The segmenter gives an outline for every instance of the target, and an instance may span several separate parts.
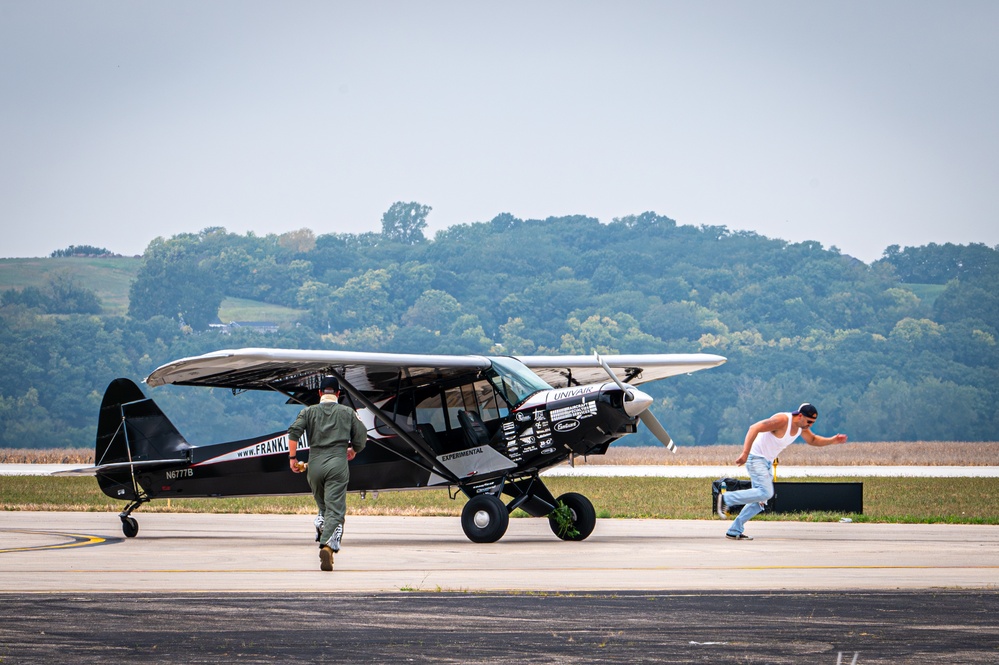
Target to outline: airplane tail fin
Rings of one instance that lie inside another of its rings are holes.
[[[160,461],[189,459],[192,447],[163,413],[152,399],[147,398],[135,383],[125,378],[118,378],[111,382],[105,392],[99,414],[94,461],[100,486],[106,495],[121,499],[134,500],[139,498],[140,488],[134,477],[135,467]]]

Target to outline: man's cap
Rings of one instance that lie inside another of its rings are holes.
[[[818,415],[817,409],[813,405],[809,403],[804,403],[799,406],[797,410],[791,414],[795,416],[800,414],[806,416],[804,417],[815,419]]]
[[[333,376],[325,376],[320,383],[320,391],[340,392],[340,385],[338,379]]]

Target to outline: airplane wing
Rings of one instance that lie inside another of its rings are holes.
[[[709,354],[635,354],[631,355],[602,355],[603,360],[627,383],[635,385],[718,366],[727,361],[725,357]],[[608,376],[597,355],[579,355],[575,356],[515,356],[520,361],[553,387],[594,383],[608,380]]]
[[[246,348],[219,351],[175,361],[157,368],[144,381],[151,387],[168,384],[228,388],[236,390],[275,390],[288,393],[317,388],[320,377],[334,369],[356,388],[368,394],[393,393],[397,388],[430,383],[489,368],[491,362],[486,356],[376,353],[344,351]],[[717,366],[725,362],[725,357],[708,354],[636,354],[632,355],[607,355],[602,357],[626,383],[634,385]],[[601,382],[609,379],[597,356],[514,356],[553,387]]]
[[[273,390],[290,393],[306,389],[317,389],[322,376],[335,369],[354,387],[368,394],[394,393],[397,388],[425,384],[489,368],[491,362],[483,356],[464,356],[350,352],[344,351],[247,348],[220,351],[178,360],[159,367],[146,378],[145,383],[151,387],[168,384],[230,388],[236,390]]]

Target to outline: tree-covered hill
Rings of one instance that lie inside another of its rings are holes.
[[[221,348],[256,346],[411,352],[533,354],[711,352],[730,358],[724,367],[652,384],[657,413],[681,444],[739,443],[751,421],[808,400],[820,407],[819,432],[845,431],[855,440],[992,440],[999,420],[999,302],[999,251],[983,245],[888,248],[881,260],[869,265],[814,242],[793,243],[720,227],[691,227],[650,212],[602,223],[585,215],[525,221],[504,213],[488,222],[458,225],[424,238],[426,205],[397,203],[383,216],[382,233],[316,235],[307,229],[281,235],[237,235],[218,227],[151,242],[130,285],[127,314],[59,311],[59,302],[23,296],[28,287],[4,291],[0,319],[0,345],[6,365],[0,384],[1,447],[91,445],[101,392],[116,375],[139,379],[164,361]],[[294,412],[259,397],[166,387],[152,392],[189,438],[235,438],[285,426]],[[212,328],[223,302],[274,306],[284,313],[277,332],[265,333],[243,328],[224,336]],[[70,280],[79,300],[88,288]],[[651,443],[639,434],[622,442]]]

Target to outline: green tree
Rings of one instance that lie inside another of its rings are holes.
[[[129,315],[137,319],[148,319],[154,316],[165,316],[178,319],[196,330],[205,330],[212,323],[217,321],[218,311],[224,296],[224,290],[212,268],[213,260],[205,256],[202,245],[207,243],[217,231],[197,236],[189,235],[179,236],[169,241],[158,239],[153,241],[147,249],[145,261],[130,289],[129,298]]]
[[[59,271],[47,278],[45,290],[50,294],[50,302],[46,309],[51,313],[68,314],[99,314],[102,310],[100,301],[95,292],[82,286],[80,281],[67,272]]]
[[[382,216],[382,234],[386,239],[406,245],[420,244],[426,240],[423,232],[427,225],[426,218],[433,208],[414,202],[405,203],[396,201]]]
[[[438,333],[442,330],[449,330],[461,312],[460,303],[451,295],[439,290],[428,290],[423,292],[413,305],[402,315],[402,324],[409,326],[418,326]]]

